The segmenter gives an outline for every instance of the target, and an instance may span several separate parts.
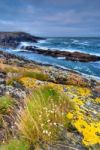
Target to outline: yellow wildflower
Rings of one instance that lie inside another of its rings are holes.
[[[67,118],[69,119],[73,119],[73,114],[70,112],[67,113]]]

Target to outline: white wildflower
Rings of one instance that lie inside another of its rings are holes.
[[[45,126],[43,125],[45,124],[41,124],[41,127]]]
[[[48,131],[47,130],[43,130],[43,134],[48,134]]]
[[[48,135],[49,137],[51,134],[51,132],[49,132]]]
[[[47,120],[48,124],[50,121],[51,120]]]
[[[55,126],[58,124],[55,122],[52,124]]]

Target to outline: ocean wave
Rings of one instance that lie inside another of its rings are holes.
[[[50,49],[42,46],[38,46],[37,49],[48,50]]]
[[[96,68],[100,69],[100,61],[96,62],[90,64],[94,67],[96,66]]]
[[[54,50],[63,51],[76,52],[80,52],[85,54],[89,54],[93,55],[100,56],[100,53],[91,52],[87,52],[80,49],[79,51],[79,49],[67,48],[59,48],[61,47],[57,48],[58,47],[54,48],[56,47],[51,47],[47,46],[49,47],[45,46],[41,46],[37,44],[34,43],[24,42],[20,45],[23,46],[37,46],[37,49],[49,50],[56,51]],[[17,49],[20,49],[21,47],[20,48],[18,47]]]
[[[78,44],[88,46],[89,44],[86,40],[85,42],[81,42]]]
[[[48,38],[45,40],[41,40],[37,43],[37,47],[38,45],[41,49],[41,46],[46,49],[55,49],[66,51],[66,49],[71,49],[68,51],[77,51],[81,52],[94,54],[100,56],[100,50],[99,48],[100,42],[98,38],[97,40],[92,38],[93,39],[89,38]]]
[[[12,49],[12,51],[19,52],[22,50],[20,49]]]
[[[78,43],[80,41],[78,40],[73,40],[72,43]]]
[[[28,50],[22,49],[13,49],[14,52],[33,52]]]
[[[48,41],[46,40],[39,40],[38,43],[42,43],[40,44],[45,43]]]
[[[63,44],[68,44],[68,42],[63,42]]]
[[[17,49],[20,49],[24,46],[34,46],[34,43],[30,42],[21,42],[17,47]]]

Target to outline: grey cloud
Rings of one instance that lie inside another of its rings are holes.
[[[100,35],[100,27],[99,29],[100,23],[100,12],[99,8],[100,4],[100,0],[94,0],[96,1],[88,0],[39,0],[2,0],[4,1],[0,1],[0,30],[5,31],[5,30],[12,31],[24,31],[43,36],[53,36],[82,35],[86,34],[87,35]]]

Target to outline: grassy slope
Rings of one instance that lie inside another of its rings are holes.
[[[79,85],[83,85],[78,82],[76,86],[75,83],[72,79],[63,85],[61,84],[57,84],[57,81],[53,82],[48,81],[52,81],[50,76],[47,74],[45,74],[45,70],[48,71],[48,67],[42,67],[34,66],[33,68],[29,66],[23,67],[16,67],[16,65],[12,66],[0,63],[1,70],[7,73],[11,73],[10,77],[6,79],[8,85],[13,85],[13,81],[16,81],[23,85],[25,88],[29,89],[31,94],[27,96],[26,100],[23,103],[25,107],[20,109],[20,110],[17,114],[16,121],[16,125],[18,129],[19,139],[13,140],[11,136],[7,136],[7,140],[2,142],[9,143],[1,146],[1,150],[10,150],[14,149],[23,150],[29,150],[30,145],[35,145],[36,148],[42,145],[40,143],[49,144],[53,144],[60,140],[61,136],[62,128],[67,130],[66,134],[68,133],[71,135],[65,135],[72,141],[76,140],[75,144],[80,144],[89,149],[89,148],[94,149],[94,148],[99,149],[100,138],[99,135],[100,125],[99,118],[100,120],[100,115],[97,109],[100,103],[100,99],[94,96],[91,88],[84,86],[88,84],[83,81],[84,87]],[[3,116],[8,115],[13,115],[13,109],[11,109],[17,105],[14,102],[11,97],[6,96],[4,97],[0,97],[0,121],[3,128],[6,128],[4,123]],[[81,136],[81,140],[77,141],[78,139],[74,137],[76,132]],[[16,147],[17,144],[17,149]]]

